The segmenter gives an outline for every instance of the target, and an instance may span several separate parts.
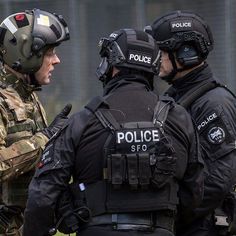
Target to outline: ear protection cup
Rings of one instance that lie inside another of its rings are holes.
[[[182,66],[187,67],[191,67],[195,66],[199,64],[203,61],[198,54],[197,51],[193,46],[189,45],[182,45],[176,52],[176,58],[177,60]]]

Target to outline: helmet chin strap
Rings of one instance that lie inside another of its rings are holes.
[[[181,72],[185,70],[185,68],[177,68],[177,66],[174,54],[172,53],[174,52],[168,52],[168,55],[170,60],[172,64],[173,69],[172,70],[168,75],[161,77],[160,78],[165,81],[169,84],[172,84],[172,81],[174,77],[175,77],[178,72]]]

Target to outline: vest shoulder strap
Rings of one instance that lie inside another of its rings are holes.
[[[96,117],[97,117],[104,127],[105,128],[109,128],[111,130],[116,130],[120,128],[121,127],[119,123],[118,123],[114,117],[110,112],[109,109],[100,109],[95,112]]]
[[[102,104],[106,104],[106,108],[109,108],[109,106],[105,98],[107,97],[102,97],[98,96],[94,98],[84,107],[89,110],[94,114],[104,127],[104,128],[108,128],[112,130],[116,129],[120,127],[119,123],[117,122],[108,109],[99,109]]]
[[[207,92],[217,87],[225,87],[225,86],[215,81],[213,81],[204,84],[198,88],[194,91],[191,90],[188,92],[177,101],[180,105],[187,109],[188,108],[189,108],[194,101],[203,95]]]
[[[103,103],[107,104],[106,103],[104,98],[100,96],[98,96],[94,97],[86,106],[85,104],[85,108],[92,112],[92,113],[96,113],[95,112]]]
[[[174,101],[172,98],[166,96],[162,96],[161,95],[160,100],[158,100],[156,105],[154,109],[153,119],[153,123],[157,126],[162,128],[166,120],[170,109],[173,107]]]

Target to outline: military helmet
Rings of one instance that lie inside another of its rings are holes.
[[[196,53],[201,60],[204,60],[208,54],[213,48],[214,43],[212,33],[209,27],[202,17],[192,12],[186,11],[174,11],[157,19],[153,22],[151,26],[147,26],[145,29],[146,32],[151,34],[157,42],[160,49],[164,51],[176,51],[184,45],[188,45],[193,47],[196,51]],[[182,48],[187,52],[188,51],[186,48]]]
[[[152,36],[144,32],[139,30],[129,29],[122,29],[112,32],[108,38],[103,38],[99,41],[100,51],[100,56],[102,57],[102,61],[97,69],[97,75],[102,82],[105,78],[109,73],[113,65],[114,66],[119,69],[126,68],[134,69],[138,71],[142,71],[152,73],[152,74],[157,73],[159,62],[160,55],[158,47],[155,41]]]
[[[27,10],[23,12],[16,13],[7,17],[0,25],[0,60],[5,64],[17,71],[21,73],[28,73],[28,74],[36,72],[41,66],[43,61],[43,56],[47,49],[51,47],[58,46],[61,42],[70,39],[69,31],[66,23],[61,15],[54,14],[38,9],[31,10]]]

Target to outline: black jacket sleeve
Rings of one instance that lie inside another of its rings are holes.
[[[188,219],[191,215],[193,209],[199,206],[203,197],[204,181],[204,162],[203,162],[200,150],[199,138],[192,121],[190,116],[184,108],[177,105],[175,109],[171,112],[167,121],[167,125],[171,128],[167,132],[174,138],[173,145],[176,153],[177,159],[177,177],[179,180],[179,192],[178,194],[180,203],[178,209],[179,213],[179,217],[182,217],[184,219]]]
[[[194,214],[196,218],[208,215],[208,214],[213,212],[215,208],[219,207],[227,194],[232,190],[232,188],[236,181],[236,157],[235,159],[236,152],[235,148],[236,130],[235,122],[236,118],[235,99],[228,91],[223,88],[216,88],[209,92],[198,100],[198,101],[192,108],[192,113],[196,122],[196,125],[198,129],[202,151],[203,158],[206,166],[205,172],[204,191],[204,197],[201,206],[195,210]]]
[[[25,219],[23,231],[23,236],[44,236],[48,235],[49,230],[55,226],[54,217],[55,206],[59,195],[67,187],[72,175],[75,159],[75,151],[83,131],[89,118],[89,112],[86,109],[70,118],[65,126],[57,136],[50,140],[45,149],[35,175],[30,184],[27,204],[25,212]]]
[[[180,202],[178,210],[178,226],[187,224],[192,218],[193,210],[200,206],[204,195],[204,162],[203,162],[200,150],[200,145],[198,135],[196,131],[193,131],[191,137],[192,135],[192,141],[190,147],[189,154],[189,158],[184,176],[180,184],[180,188],[179,192]]]

